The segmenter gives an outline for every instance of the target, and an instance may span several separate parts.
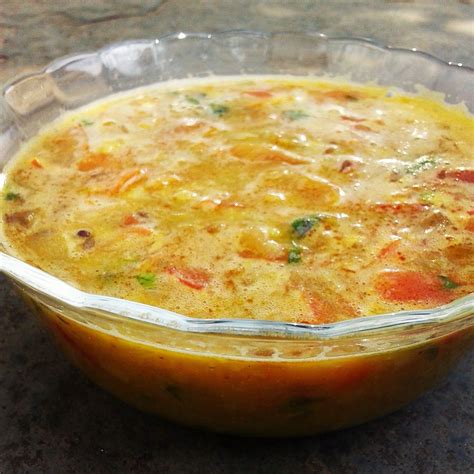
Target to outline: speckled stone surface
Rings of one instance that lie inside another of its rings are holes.
[[[205,473],[474,473],[474,354],[467,358],[441,387],[397,413],[356,428],[322,436],[297,440],[246,440],[193,431],[137,412],[92,385],[63,359],[7,282],[0,276],[0,473]],[[331,34],[367,36],[392,45],[423,49],[446,59],[474,66],[474,9],[470,0],[434,2],[388,1],[371,2],[315,1],[218,1],[96,0],[34,1],[0,0],[0,84],[13,75],[41,67],[56,57],[80,50],[92,49],[120,39],[156,36],[179,30],[206,31],[239,28],[271,30],[314,29]]]

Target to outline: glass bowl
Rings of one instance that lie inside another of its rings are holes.
[[[155,307],[104,296],[87,294],[9,255],[0,238],[0,270],[9,277],[58,342],[69,358],[99,385],[138,408],[181,423],[222,432],[254,436],[301,436],[333,430],[361,423],[396,410],[438,383],[474,344],[474,294],[442,307],[366,317],[325,325],[314,325],[231,319],[193,319]],[[332,38],[313,32],[264,33],[245,31],[232,31],[213,34],[173,34],[158,39],[120,42],[100,50],[59,59],[40,72],[22,77],[7,84],[0,99],[0,167],[4,167],[23,141],[35,135],[42,126],[65,112],[117,92],[166,80],[191,76],[251,74],[284,74],[341,77],[363,83],[371,82],[416,92],[420,86],[442,93],[448,103],[462,103],[474,112],[474,70],[441,61],[421,52],[382,47],[366,39]]]

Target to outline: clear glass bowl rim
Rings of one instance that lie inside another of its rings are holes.
[[[342,337],[359,336],[379,331],[397,333],[401,330],[421,326],[450,326],[454,323],[462,322],[467,326],[474,326],[474,293],[442,306],[431,309],[402,311],[362,317],[333,323],[316,325],[285,322],[226,318],[208,319],[188,317],[160,308],[127,300],[83,292],[65,282],[5,253],[0,251],[0,270],[19,285],[47,299],[52,306],[67,307],[82,312],[117,316],[130,320],[183,332],[229,336],[240,335],[262,337],[274,337],[288,339],[333,339]],[[115,42],[94,51],[85,51],[64,56],[53,61],[39,71],[14,77],[2,87],[2,97],[24,79],[40,74],[46,74],[61,68],[85,56],[103,53],[127,45],[145,42],[161,43],[170,40],[193,39],[212,39],[227,36],[251,35],[269,39],[275,34],[284,35],[307,35],[329,42],[333,41],[352,43],[388,52],[401,52],[411,54],[414,60],[418,57],[423,57],[446,68],[459,68],[472,74],[474,79],[474,69],[458,63],[444,61],[428,53],[414,49],[409,49],[386,46],[367,38],[343,36],[330,36],[314,31],[286,31],[271,33],[249,30],[227,30],[211,33],[172,33],[153,39],[138,39]]]

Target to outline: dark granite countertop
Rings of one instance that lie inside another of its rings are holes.
[[[395,414],[359,427],[323,436],[293,440],[262,440],[240,439],[189,430],[137,412],[95,387],[64,360],[4,278],[0,277],[0,473],[115,473],[119,472],[226,473],[254,472],[263,473],[382,473],[474,473],[474,353],[462,363],[441,387]],[[37,69],[56,57],[80,50],[92,49],[120,39],[157,36],[174,31],[210,31],[239,28],[271,30],[314,29],[330,34],[372,37],[383,43],[404,47],[416,47],[446,59],[474,66],[474,8],[471,1],[334,1],[288,0],[284,1],[180,0],[100,0],[34,1],[0,0],[0,84],[13,75]]]

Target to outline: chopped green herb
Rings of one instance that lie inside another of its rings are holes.
[[[452,280],[448,277],[447,276],[439,275],[439,279],[441,280],[442,285],[444,289],[454,289],[460,286],[460,285]]]
[[[288,263],[299,263],[301,260],[301,256],[302,248],[294,244],[293,244],[289,251],[288,256]]]
[[[313,228],[314,225],[320,222],[320,217],[316,216],[309,216],[307,217],[299,218],[293,221],[291,224],[293,232],[299,239],[307,235],[309,231]]]
[[[228,106],[220,104],[210,104],[211,109],[213,114],[219,116],[217,117],[221,117],[228,113],[230,109]]]
[[[300,110],[288,110],[283,112],[283,116],[288,119],[292,121],[297,120],[308,117],[310,116],[304,112]]]
[[[413,163],[406,168],[406,173],[414,175],[420,172],[434,167],[438,164],[438,160],[433,157],[422,157],[418,159]]]
[[[95,123],[86,119],[82,119],[81,122],[82,125],[85,126],[90,126],[94,124]]]
[[[435,193],[431,191],[427,191],[420,194],[420,199],[422,203],[431,204],[435,195]]]
[[[150,289],[150,288],[154,288],[156,279],[156,275],[154,273],[150,273],[146,272],[148,273],[143,273],[136,276],[137,281],[145,288]]]
[[[199,104],[199,100],[194,97],[187,95],[185,97],[186,101],[192,104],[197,105]]]
[[[8,201],[16,201],[21,199],[21,195],[17,193],[11,192],[7,192],[5,195],[5,200]]]

